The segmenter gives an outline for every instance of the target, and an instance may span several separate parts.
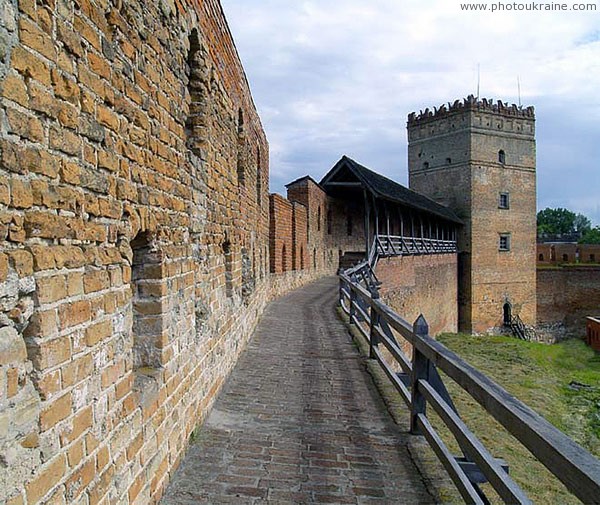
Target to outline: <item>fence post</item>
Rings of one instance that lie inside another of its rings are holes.
[[[411,386],[411,403],[410,432],[413,434],[420,434],[417,424],[417,415],[426,413],[426,402],[424,397],[418,390],[418,380],[423,379],[428,380],[429,370],[429,360],[414,345],[413,349],[412,366],[412,370],[410,378]],[[417,337],[426,336],[429,331],[428,324],[422,314],[415,320],[413,327],[413,331]]]
[[[376,358],[375,349],[379,343],[379,337],[375,329],[379,324],[379,312],[375,309],[373,301],[379,299],[380,297],[379,291],[375,288],[371,287],[370,290],[371,296],[370,319],[370,328],[369,351],[369,356],[372,360]]]

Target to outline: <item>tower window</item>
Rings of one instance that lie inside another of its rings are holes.
[[[429,162],[424,162],[423,164],[423,168],[426,169],[430,168],[429,167]]]
[[[506,162],[506,155],[504,150],[499,150],[498,155],[498,162],[504,165]]]
[[[502,233],[504,234],[500,234],[499,241],[499,251],[510,251],[510,234],[506,233]]]
[[[446,164],[450,165],[452,163],[452,159],[449,157],[447,157],[446,160]]]
[[[541,252],[538,257],[538,260],[542,262],[544,261],[544,256]]]
[[[499,198],[499,208],[502,209],[509,209],[509,193],[500,193]]]

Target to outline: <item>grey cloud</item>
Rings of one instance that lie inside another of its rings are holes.
[[[532,16],[476,14],[461,13],[457,1],[439,0],[425,3],[414,0],[374,0],[368,3],[356,0],[330,0],[290,2],[274,1],[222,0],[271,145],[271,190],[282,192],[284,184],[307,173],[319,179],[343,153],[402,183],[406,183],[406,143],[405,122],[408,113],[467,96],[476,90],[477,64],[481,63],[481,87],[483,96],[517,102],[517,75],[521,76],[523,103],[536,105],[538,152],[538,203],[540,207],[562,205],[587,214],[600,224],[600,212],[596,203],[600,187],[597,164],[600,112],[597,90],[600,86],[598,23],[589,16]]]

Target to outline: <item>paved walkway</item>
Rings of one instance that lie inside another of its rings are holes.
[[[335,314],[336,278],[327,278],[300,289],[270,304],[260,322],[253,339],[239,361],[194,444],[190,448],[163,498],[162,505],[219,504],[223,503],[250,504],[350,503],[355,504],[386,503],[425,504],[433,502],[406,448],[407,436],[391,419],[345,327]]]

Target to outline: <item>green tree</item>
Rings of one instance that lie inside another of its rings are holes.
[[[591,224],[591,220],[582,214],[578,213],[575,217],[574,223],[576,231],[584,234],[591,230],[592,228]]]
[[[600,226],[595,226],[597,227],[591,228],[584,233],[582,237],[579,241],[580,244],[600,244]]]
[[[580,233],[584,234],[591,229],[591,221],[584,215],[576,213],[564,208],[547,208],[537,213],[537,219],[538,235],[563,235],[567,234]]]

